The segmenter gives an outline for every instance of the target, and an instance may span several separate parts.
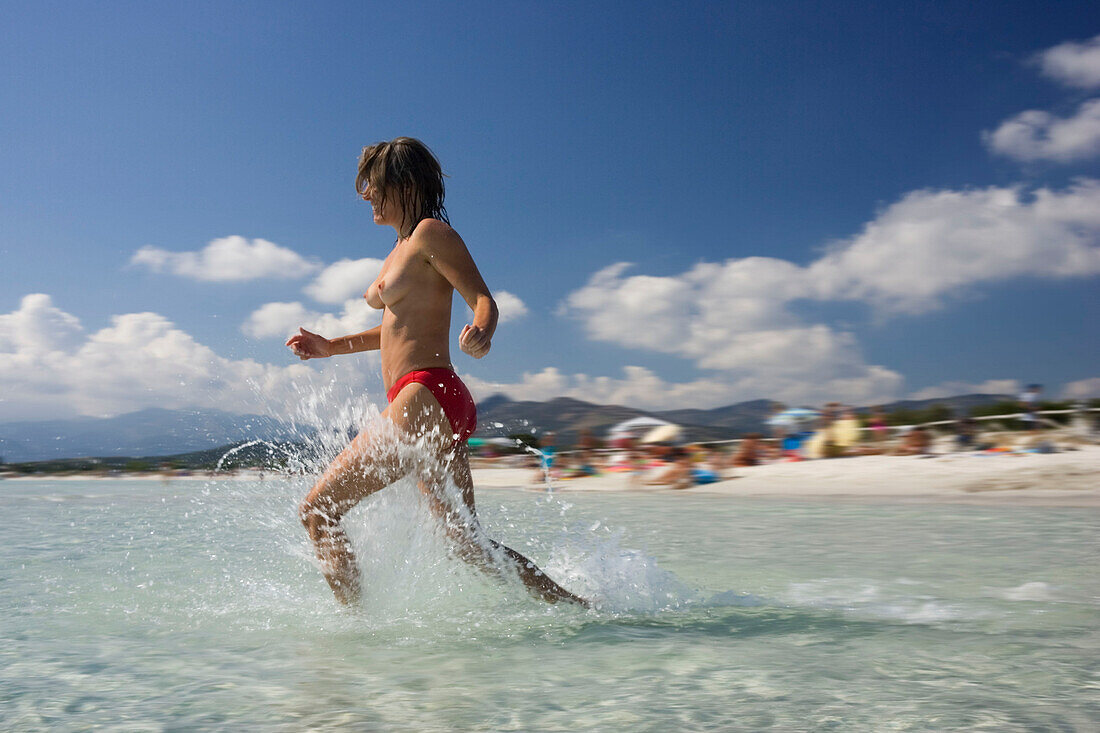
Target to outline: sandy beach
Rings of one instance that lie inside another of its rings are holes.
[[[1100,507],[1100,446],[1082,445],[1056,453],[946,453],[922,457],[881,455],[792,462],[787,461],[727,470],[722,481],[681,490],[643,484],[639,476],[626,473],[606,473],[592,477],[553,480],[553,491],[564,493],[578,492],[712,495],[717,497],[953,503],[1047,506]],[[158,480],[162,482],[202,482],[212,480],[263,481],[264,474],[252,470],[214,475],[204,472],[170,476],[153,472],[102,476],[83,474],[25,476],[7,475],[6,481],[85,481],[91,478],[118,480]],[[545,491],[546,483],[533,469],[508,466],[474,467],[475,487]],[[278,478],[277,472],[265,472],[268,479]]]
[[[732,470],[730,478],[680,491],[642,485],[627,473],[554,481],[555,492],[586,492],[681,493],[745,498],[914,501],[923,502],[1100,507],[1100,446],[1088,445],[1054,454],[1018,453],[985,454],[973,453],[951,453],[928,457],[872,456],[796,462],[782,462]],[[475,486],[507,488],[523,487],[528,490],[546,490],[532,469],[504,468],[481,468],[474,471]]]

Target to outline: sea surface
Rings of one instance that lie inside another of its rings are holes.
[[[678,495],[549,495],[518,490],[478,491],[479,510],[488,533],[530,556],[562,584],[597,601],[598,611],[541,604],[515,583],[489,580],[452,557],[412,483],[400,483],[366,501],[345,519],[361,561],[366,597],[354,610],[338,608],[319,572],[294,512],[310,481],[306,478],[258,481],[0,481],[0,729],[7,730],[577,730],[1096,731],[1100,727],[1100,512],[1094,509],[755,500]]]

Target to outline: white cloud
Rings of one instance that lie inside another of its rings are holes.
[[[382,312],[370,307],[362,295],[380,272],[383,261],[371,257],[356,260],[342,259],[324,268],[315,279],[303,288],[303,292],[316,301],[327,304],[343,304],[340,314],[320,312],[309,309],[300,302],[274,302],[265,304],[253,312],[241,326],[242,332],[254,338],[287,337],[302,327],[330,338],[366,330],[380,324]]]
[[[1049,161],[1064,163],[1085,160],[1100,155],[1100,99],[1092,99],[1082,103],[1074,115],[1067,118],[1061,118],[1043,110],[1030,110],[1022,112],[1004,121],[993,132],[983,132],[983,140],[995,152],[1024,162]]]
[[[19,310],[6,314],[0,314],[0,354],[46,354],[70,350],[83,339],[83,330],[77,318],[53,306],[50,296],[40,293],[23,296]]]
[[[674,385],[648,384],[637,375],[610,381],[542,373],[507,387],[517,394],[550,390],[580,397],[584,390],[635,398],[664,404],[689,399],[712,405],[767,396],[794,402],[833,399],[864,404],[895,398],[903,378],[888,367],[866,363],[854,334],[824,323],[808,322],[792,308],[797,300],[866,302],[883,315],[920,312],[941,306],[949,296],[970,292],[986,283],[1024,276],[1073,277],[1100,274],[1100,182],[1083,179],[1065,190],[1005,188],[913,192],[880,212],[859,234],[837,243],[815,261],[803,266],[776,258],[754,257],[698,264],[683,273],[663,276],[628,275],[629,264],[617,263],[594,274],[584,286],[566,296],[560,311],[579,320],[590,338],[632,348],[680,356],[715,376],[684,385],[675,398],[667,399]],[[996,390],[1015,387],[1015,382],[993,381],[978,387]]]
[[[308,330],[314,330],[305,324],[312,322],[322,314],[310,311],[299,302],[270,302],[255,310],[241,326],[242,332],[253,338],[281,337],[286,338],[297,330],[298,326],[306,326]]]
[[[316,301],[329,304],[339,304],[354,298],[361,298],[372,282],[377,278],[384,261],[372,258],[364,258],[359,260],[342,259],[324,268],[314,281],[307,285],[303,291]]]
[[[1061,395],[1065,399],[1088,399],[1100,397],[1100,377],[1095,377],[1074,381],[1066,384]]]
[[[780,399],[792,404],[818,404],[832,400],[861,405],[890,401],[896,394],[902,379],[895,372],[878,367],[869,367],[861,376],[808,382],[800,378],[761,374],[737,379],[715,376],[680,382],[666,381],[644,366],[625,366],[621,377],[593,376],[582,373],[564,374],[552,366],[535,373],[525,373],[518,382],[487,381],[468,375],[462,375],[477,400],[502,393],[512,399],[542,401],[563,396],[595,403],[624,405],[649,410],[693,408],[707,409],[743,401],[768,397]]]
[[[1066,85],[1084,89],[1100,88],[1100,34],[1091,39],[1081,42],[1065,42],[1044,51],[1036,56],[1036,61],[1045,75]]]
[[[267,303],[252,313],[240,328],[245,334],[255,338],[279,337],[285,339],[300,327],[330,338],[365,331],[381,323],[381,311],[371,308],[363,298],[353,298],[345,301],[341,314],[337,315],[309,310],[299,302],[279,302]]]
[[[248,240],[238,235],[213,240],[204,248],[196,252],[172,252],[150,246],[141,247],[131,258],[131,264],[147,266],[155,272],[164,272],[204,281],[241,281],[265,278],[293,279],[311,274],[318,269],[318,265],[305,259],[292,250],[262,239]]]
[[[84,336],[77,318],[55,307],[47,294],[25,296],[18,311],[0,315],[0,334],[5,347],[0,353],[0,420],[43,419],[81,414],[112,415],[154,406],[175,409],[215,408],[238,412],[284,414],[308,396],[309,387],[322,375],[337,369],[343,382],[362,388],[369,379],[369,370],[344,368],[334,360],[326,360],[316,367],[298,362],[288,353],[286,365],[264,364],[251,359],[231,360],[220,356],[156,313],[133,313],[114,316],[109,326]],[[38,329],[60,325],[63,338],[47,342],[37,338]]]
[[[980,383],[972,383],[961,381],[950,381],[921,389],[909,395],[908,399],[916,400],[937,399],[966,394],[1006,395],[1016,397],[1022,390],[1021,383],[1015,379],[991,379]]]
[[[535,373],[525,373],[518,382],[491,382],[467,375],[462,375],[476,399],[480,400],[495,394],[503,394],[514,400],[544,401],[558,397],[569,397],[594,403],[627,405],[641,409],[668,409],[706,405],[711,407],[726,403],[714,401],[728,392],[727,386],[715,380],[698,380],[691,382],[673,383],[663,380],[651,371],[641,366],[625,366],[622,378],[594,377],[582,373],[567,375],[552,366]]]
[[[971,291],[975,285],[1021,276],[1068,277],[1100,274],[1100,180],[1082,179],[1061,192],[1043,188],[1029,194],[1019,187],[964,190],[914,191],[884,210],[855,237],[844,241],[808,268],[806,287],[822,300],[862,300],[886,311],[918,313],[941,305],[944,296]]]
[[[499,290],[493,295],[498,307],[498,325],[508,322],[518,320],[527,315],[528,309],[524,302],[517,296],[507,291]],[[465,310],[467,324],[473,319],[473,311],[467,306]]]
[[[1100,98],[1083,101],[1074,114],[1068,117],[1061,117],[1044,110],[1027,110],[1010,117],[992,131],[982,131],[982,139],[991,151],[1024,162],[1046,161],[1064,163],[1086,160],[1100,155]],[[1033,59],[1044,75],[1065,85],[1082,89],[1100,88],[1100,35],[1083,42],[1066,42],[1039,53]]]
[[[607,397],[626,398],[670,408],[689,400],[694,406],[710,406],[767,396],[795,402],[820,398],[865,402],[892,396],[901,386],[902,376],[884,367],[865,364],[854,335],[823,324],[805,324],[788,308],[790,302],[809,293],[811,282],[807,269],[782,260],[758,257],[699,264],[679,276],[626,276],[627,265],[619,263],[596,273],[585,286],[568,295],[562,311],[580,320],[590,338],[630,347],[682,356],[717,376],[682,385],[657,384],[639,372],[629,374],[625,380],[590,380],[579,375],[562,393],[578,396],[586,390],[598,390]]]
[[[498,322],[503,323],[520,319],[529,312],[524,302],[517,296],[507,291],[500,290],[495,293],[494,298],[498,307]]]

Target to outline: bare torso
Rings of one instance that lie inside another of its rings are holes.
[[[409,239],[399,241],[385,260],[380,273],[364,296],[373,308],[384,309],[380,335],[381,367],[386,391],[402,376],[412,370],[440,367],[452,368],[449,349],[451,315],[454,287],[432,264],[424,246],[424,236],[419,225]]]

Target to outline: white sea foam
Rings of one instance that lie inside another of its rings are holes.
[[[1045,582],[1037,581],[1027,582],[1012,588],[1004,589],[1000,594],[1004,599],[1015,601],[1049,601],[1054,599],[1051,586]]]
[[[907,623],[921,624],[980,618],[985,613],[975,610],[969,610],[957,603],[953,603],[925,594],[915,595],[911,590],[918,583],[903,577],[889,584],[868,579],[850,578],[822,578],[815,581],[792,583],[782,600],[797,606],[834,610],[862,617],[903,621]]]

